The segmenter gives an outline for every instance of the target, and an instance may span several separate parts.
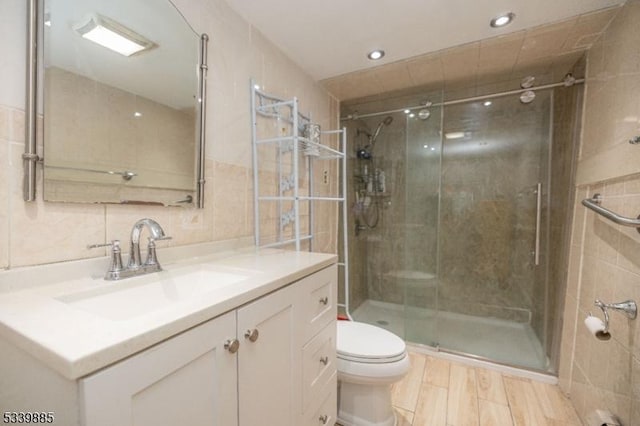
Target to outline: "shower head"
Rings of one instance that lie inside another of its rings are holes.
[[[387,116],[383,121],[379,123],[373,134],[370,139],[370,145],[374,145],[373,144],[378,136],[383,126],[387,126],[391,124],[393,120],[393,116]]]

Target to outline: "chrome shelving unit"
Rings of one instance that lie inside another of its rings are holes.
[[[312,123],[311,116],[300,112],[298,98],[282,99],[261,91],[253,80],[250,82],[251,98],[252,140],[254,180],[254,221],[255,243],[258,248],[277,247],[292,247],[299,251],[307,240],[309,252],[314,250],[315,202],[337,202],[342,210],[342,258],[338,263],[343,275],[346,295],[345,302],[341,306],[348,312],[348,258],[346,184],[346,128],[320,132],[320,144],[303,136],[305,126]],[[340,177],[337,196],[315,196],[314,163],[319,160],[337,160]],[[265,161],[263,147],[267,149],[268,158],[272,160],[266,169],[274,173],[277,189],[273,194],[265,195],[262,191],[260,175],[265,169],[261,163]],[[261,229],[262,219],[274,210],[271,203],[275,205],[275,218],[277,222],[274,235],[269,235],[266,242]],[[339,147],[335,149],[322,143],[324,138],[337,137]],[[303,229],[301,218],[302,203],[308,203],[308,218]],[[265,212],[262,203],[270,207],[269,212]]]

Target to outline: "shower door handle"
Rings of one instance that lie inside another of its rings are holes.
[[[536,189],[534,192],[536,195],[536,213],[535,236],[534,261],[534,263],[537,267],[540,263],[540,234],[541,220],[542,198],[542,183],[537,183]]]

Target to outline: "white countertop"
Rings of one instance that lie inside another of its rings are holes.
[[[104,281],[101,274],[95,274],[95,260],[70,262],[63,266],[47,265],[0,273],[0,340],[16,345],[65,377],[73,380],[89,374],[151,346],[179,333],[240,306],[301,278],[335,263],[337,259],[336,255],[293,251],[243,249],[183,260],[164,265],[164,271],[118,281]],[[179,297],[166,303],[157,309],[144,309],[146,285],[162,278],[168,281],[188,273],[199,273],[203,265],[223,275],[238,276],[233,283],[209,292],[200,290],[197,297]],[[120,317],[97,312],[73,301],[101,294],[110,294],[136,288],[135,298],[141,304],[140,312],[130,313]],[[76,272],[65,278],[65,268]],[[89,271],[93,271],[77,277],[79,271]],[[161,262],[163,253],[159,252]]]

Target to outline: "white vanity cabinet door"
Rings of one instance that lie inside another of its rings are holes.
[[[300,357],[298,354],[300,345],[296,311],[298,293],[294,284],[255,301],[237,310],[238,338],[241,343],[238,353],[239,426],[273,426],[298,426],[294,420],[294,400],[299,392]],[[255,341],[250,341],[251,332],[256,337]]]
[[[237,424],[237,356],[224,348],[225,340],[234,338],[236,334],[235,312],[231,312],[181,334],[88,377],[80,381],[83,426],[173,426],[178,425],[201,426],[228,426]]]

